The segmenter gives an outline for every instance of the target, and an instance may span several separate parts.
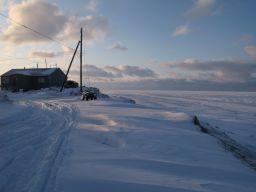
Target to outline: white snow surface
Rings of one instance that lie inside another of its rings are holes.
[[[39,192],[57,191],[64,192],[82,191],[95,192],[128,192],[132,191],[145,192],[151,191],[160,192],[187,192],[200,191],[204,192],[221,191],[254,192],[256,188],[256,172],[223,148],[217,140],[209,135],[201,133],[192,122],[192,116],[196,115],[205,122],[217,127],[239,143],[252,149],[256,149],[256,93],[212,92],[151,91],[107,91],[111,97],[88,102],[80,100],[80,96],[75,94],[76,90],[66,90],[62,93],[46,89],[46,90],[18,93],[1,92],[0,97],[0,192],[16,192],[20,191]],[[6,93],[9,99],[2,99]],[[130,99],[135,100],[137,104],[131,103]]]

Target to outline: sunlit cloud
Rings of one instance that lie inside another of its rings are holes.
[[[137,66],[121,65],[115,68],[119,70],[120,70],[121,73],[128,76],[132,76],[145,77],[155,77],[157,76],[155,72],[150,69],[146,68],[141,68]]]
[[[62,41],[67,42],[71,40],[78,40],[80,33],[80,28],[83,27],[84,29],[84,37],[88,44],[91,44],[96,41],[103,39],[106,35],[108,31],[108,23],[107,19],[103,16],[91,15],[80,17],[68,16],[63,13],[56,4],[51,3],[39,0],[30,0],[26,1],[22,1],[21,3],[12,4],[9,8],[9,17],[13,19],[14,22],[10,22],[7,28],[2,31],[1,40],[5,42],[16,44],[31,43],[45,43],[51,42],[51,39],[59,39]],[[39,35],[32,31],[28,29],[17,24],[18,23],[27,26],[37,31],[43,35]],[[49,39],[42,36],[47,36],[51,38]]]
[[[14,0],[1,0],[0,3],[0,11],[7,10],[11,3],[12,5],[13,1]]]
[[[132,90],[136,89],[143,90],[178,90],[201,91],[236,91],[256,91],[256,89],[255,85],[256,81],[245,82],[214,82],[207,80],[190,80],[182,79],[164,78],[152,79],[154,78],[148,79],[135,79],[132,81],[124,81],[114,82],[112,81],[108,82],[104,81],[102,82],[98,82],[96,85],[106,88],[113,89],[119,89]]]
[[[244,49],[247,54],[251,57],[255,59],[256,59],[256,46],[246,46]]]
[[[157,64],[159,61],[158,60],[154,58],[151,58],[147,60],[147,63],[153,65],[153,64]]]
[[[180,25],[182,26],[178,26],[173,33],[173,36],[180,36],[185,35],[191,32],[191,30],[188,25]]]
[[[23,1],[19,4],[14,4],[9,7],[9,17],[18,23],[31,27],[36,30],[45,35],[55,38],[59,33],[59,32],[63,30],[67,21],[67,17],[62,13],[56,5],[42,1],[38,0],[31,0],[27,1]],[[6,30],[4,30],[0,40],[18,44],[22,43],[41,42],[47,42],[50,40],[43,37],[25,28],[18,25],[14,22],[10,22],[10,23]]]
[[[162,66],[166,67],[173,71],[174,71],[181,75],[184,79],[184,73],[187,78],[185,79],[199,80],[203,80],[201,79],[208,80],[214,82],[244,82],[252,80],[252,74],[256,72],[256,63],[252,62],[242,61],[222,60],[202,61],[194,59],[187,59],[180,62],[162,62]]]
[[[98,11],[98,3],[99,5],[98,0],[90,0],[86,7],[88,11],[95,13],[99,12]]]
[[[96,41],[102,40],[107,35],[108,31],[108,20],[103,16],[93,16],[89,15],[91,16],[79,17],[70,17],[67,23],[64,31],[63,40],[78,40],[79,38],[80,32],[80,28],[83,27],[84,31],[84,37],[87,44],[91,44]]]
[[[212,9],[216,3],[216,0],[195,0],[194,3],[193,7],[188,11],[187,10],[186,14],[188,17],[192,17],[194,18],[203,16],[208,15],[210,14]]]
[[[83,75],[89,78],[93,78],[96,81],[103,81],[101,80],[110,81],[115,81],[117,82],[122,81],[139,80],[137,79],[153,78],[158,77],[156,73],[150,69],[146,68],[141,68],[137,66],[121,65],[117,66],[106,66],[101,68],[94,65],[83,65]],[[78,67],[76,68],[71,70],[71,71],[70,75],[75,78],[79,77],[80,72]]]
[[[124,65],[120,65],[116,67],[112,66],[107,66],[104,68],[105,70],[110,72],[120,77],[121,76],[138,77],[144,78],[145,77],[157,77],[157,74],[153,71],[151,69],[145,68],[141,68],[137,66]]]
[[[57,53],[53,52],[47,52],[39,51],[35,51],[31,53],[30,56],[33,57],[38,57],[41,58],[39,57],[44,58],[52,58],[57,56]]]
[[[119,42],[115,42],[117,43],[113,43],[112,45],[108,46],[109,51],[110,50],[114,50],[125,51],[128,49],[126,46]]]

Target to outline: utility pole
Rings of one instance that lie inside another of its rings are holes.
[[[81,27],[81,31],[80,44],[80,91],[82,94],[82,53],[83,45],[82,47],[83,34],[83,30]]]
[[[64,79],[62,85],[61,89],[60,90],[61,93],[67,80],[67,77],[71,66],[73,62],[75,56],[80,43],[82,42],[79,41],[76,47],[75,52],[74,52],[69,66]]]

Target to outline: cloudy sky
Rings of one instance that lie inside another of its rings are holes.
[[[46,67],[45,59],[48,67],[56,65],[66,71],[72,55],[72,51],[76,46],[79,36],[79,28],[83,26],[85,43],[83,51],[83,63],[84,75],[83,82],[87,85],[96,85],[101,87],[135,89],[199,90],[213,90],[256,91],[256,24],[255,20],[256,16],[256,0],[138,0],[51,0],[0,0],[0,75],[12,68],[36,67],[37,63],[41,67]],[[79,73],[79,60],[76,56],[69,78],[77,80]],[[50,38],[46,38],[35,33],[25,27],[31,28]]]

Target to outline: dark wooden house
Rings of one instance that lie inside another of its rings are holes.
[[[35,90],[43,88],[51,87],[56,86],[61,86],[64,79],[65,79],[65,75],[61,69],[59,68],[33,68],[29,69],[13,69],[1,75],[1,89],[4,90],[10,90],[14,91],[23,90]]]

